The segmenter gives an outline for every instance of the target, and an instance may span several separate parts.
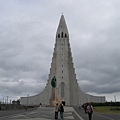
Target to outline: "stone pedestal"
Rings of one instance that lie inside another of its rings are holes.
[[[56,106],[56,103],[60,104],[61,102],[61,100],[59,96],[58,97],[58,92],[57,88],[53,88],[52,86],[51,97],[49,100],[49,105],[52,106]]]

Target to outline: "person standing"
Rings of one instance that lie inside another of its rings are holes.
[[[60,115],[61,120],[65,119],[64,118],[64,105],[61,103],[59,107]]]
[[[39,106],[41,107],[42,105],[40,102]]]
[[[58,103],[56,103],[55,110],[55,119],[58,119],[58,107],[59,109]]]
[[[88,103],[87,107],[86,108],[86,113],[88,114],[89,120],[92,120],[93,106],[92,107],[91,103]]]

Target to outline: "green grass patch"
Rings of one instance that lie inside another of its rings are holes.
[[[116,106],[95,106],[94,109],[95,112],[105,113],[116,114],[120,114],[120,111],[118,110],[109,110],[111,109],[120,108],[120,107]]]

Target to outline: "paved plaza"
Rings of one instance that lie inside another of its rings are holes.
[[[11,111],[0,111],[0,120],[54,120],[54,107],[40,107],[36,109],[21,110]],[[72,108],[74,107],[64,107],[65,110],[64,115],[64,120],[88,120],[88,115],[86,114],[85,113],[83,109],[79,110],[80,109],[76,106],[77,107]],[[93,113],[93,117],[92,120],[120,120],[120,114],[107,114],[97,113]],[[60,120],[60,116],[59,114],[58,120]]]
[[[18,114],[9,115],[9,116],[0,117],[0,120],[8,120],[9,117],[9,120],[54,120],[54,108],[48,107],[40,107],[35,110],[31,111],[22,112]],[[79,116],[72,107],[65,107],[64,120],[83,120],[79,118]],[[60,120],[60,114],[58,117],[58,120]]]

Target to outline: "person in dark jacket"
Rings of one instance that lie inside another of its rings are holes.
[[[61,103],[59,107],[60,115],[61,120],[65,119],[64,118],[64,105]]]
[[[55,108],[55,119],[58,119],[58,110],[59,106],[57,102]]]
[[[92,119],[93,107],[90,102],[89,102],[86,108],[86,113],[88,113],[89,120],[93,120]]]

